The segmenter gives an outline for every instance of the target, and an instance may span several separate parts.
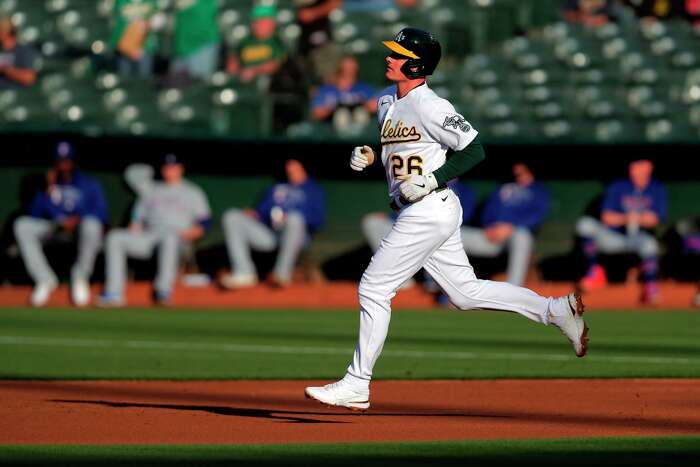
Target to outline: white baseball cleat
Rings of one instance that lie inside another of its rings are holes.
[[[227,289],[238,289],[243,288],[252,287],[258,284],[259,280],[256,274],[237,274],[226,274],[220,278],[220,282],[223,287]]]
[[[35,307],[41,307],[45,305],[53,291],[57,288],[58,283],[54,280],[49,280],[51,281],[46,281],[37,283],[33,289],[30,299],[31,304]]]
[[[330,406],[344,407],[354,411],[365,411],[370,407],[369,396],[369,390],[359,390],[350,386],[341,380],[321,387],[307,387],[305,390],[305,396]]]
[[[580,293],[576,292],[572,292],[568,296],[563,297],[566,301],[570,312],[562,316],[551,316],[551,323],[558,327],[561,331],[569,340],[572,344],[577,357],[583,357],[586,353],[588,349],[588,328],[582,317],[585,309]]]
[[[80,307],[84,306],[88,304],[90,300],[90,290],[88,281],[84,279],[74,279],[71,283],[71,297],[72,301],[75,305]]]

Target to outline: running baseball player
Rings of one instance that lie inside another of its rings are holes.
[[[156,302],[163,305],[169,304],[177,273],[181,253],[191,247],[192,243],[205,235],[211,225],[211,210],[205,193],[200,187],[184,178],[184,165],[175,154],[167,154],[161,168],[162,182],[153,180],[153,170],[148,166],[137,164],[128,167],[125,174],[126,180],[138,196],[128,228],[113,229],[107,236],[105,243],[105,289],[98,302],[98,306],[113,307],[126,305],[124,290],[127,277],[127,257],[149,259],[157,249],[158,265],[154,285],[154,297]]]
[[[515,312],[544,325],[554,324],[570,340],[577,356],[585,356],[588,345],[588,329],[582,317],[584,306],[578,292],[557,298],[541,296],[530,290],[506,283],[477,279],[462,246],[461,236],[462,210],[458,198],[447,186],[448,181],[465,173],[485,157],[477,132],[449,102],[439,97],[427,85],[426,76],[431,75],[439,62],[442,47],[431,33],[406,27],[391,41],[383,42],[392,52],[387,58],[386,77],[395,83],[378,97],[378,116],[382,149],[381,160],[386,170],[391,204],[400,213],[392,229],[383,240],[364,273],[359,286],[360,320],[359,336],[354,355],[345,375],[340,381],[321,387],[306,387],[305,395],[324,404],[358,410],[368,410],[373,368],[380,354],[387,335],[391,314],[390,303],[400,285],[424,267],[459,309],[483,309]],[[351,168],[360,172],[374,160],[374,153],[368,146],[354,148],[350,161]],[[448,160],[445,155],[448,149],[456,151]]]

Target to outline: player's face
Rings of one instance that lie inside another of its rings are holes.
[[[649,182],[651,178],[653,171],[653,165],[651,161],[647,160],[640,160],[632,162],[629,166],[629,173],[630,179],[635,186],[640,188],[644,188]]]
[[[513,174],[515,182],[519,185],[524,186],[528,186],[534,181],[534,177],[532,173],[526,165],[521,163],[513,165]]]
[[[285,169],[288,180],[292,185],[299,185],[305,182],[307,178],[307,174],[305,169],[303,165],[298,161],[293,159],[287,161],[285,165]]]
[[[182,164],[166,164],[162,166],[161,172],[163,179],[166,183],[177,183],[183,178],[184,168]]]
[[[274,34],[276,27],[276,23],[274,18],[259,18],[252,22],[251,27],[253,34],[256,38],[262,39],[266,39],[270,37]]]
[[[69,179],[74,168],[74,164],[72,160],[68,159],[64,159],[56,162],[55,167],[56,171],[61,179],[65,180]]]
[[[386,78],[392,81],[404,81],[409,79],[405,75],[401,70],[401,67],[407,62],[407,58],[395,53],[391,53],[390,55],[386,57],[387,69],[385,74]]]

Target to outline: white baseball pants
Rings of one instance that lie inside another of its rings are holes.
[[[547,325],[551,315],[561,315],[568,312],[566,299],[541,296],[530,290],[507,283],[477,279],[462,245],[460,227],[462,216],[462,209],[458,198],[450,189],[431,193],[420,201],[403,208],[391,231],[383,240],[364,273],[359,286],[360,320],[359,336],[352,362],[348,368],[345,379],[359,386],[369,386],[374,366],[382,350],[387,335],[391,314],[390,303],[400,285],[414,275],[422,266],[435,279],[456,306],[463,310],[481,309],[516,312],[534,321]]]

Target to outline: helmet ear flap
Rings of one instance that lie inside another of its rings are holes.
[[[409,59],[402,65],[401,70],[402,72],[407,78],[412,79],[425,78],[424,70],[425,66],[420,60],[413,59]]]

